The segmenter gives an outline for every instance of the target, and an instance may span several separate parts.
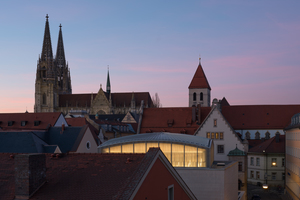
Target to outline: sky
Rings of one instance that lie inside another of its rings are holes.
[[[211,87],[211,100],[225,97],[231,105],[262,104],[300,104],[300,11],[299,13],[300,1],[296,0],[250,0],[200,0],[174,1],[164,0],[139,1],[129,0],[96,1],[59,0],[45,1],[35,0],[27,1],[0,1],[0,113],[33,111],[37,62],[42,46],[46,17],[48,13],[53,52],[55,56],[60,23],[62,29],[66,59],[70,68],[73,93],[97,93],[101,84],[105,91],[108,65],[112,92],[150,92],[151,97],[158,93],[163,107],[188,107],[188,87],[199,63],[199,56],[205,73]]]

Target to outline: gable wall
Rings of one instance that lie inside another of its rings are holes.
[[[174,200],[190,200],[189,196],[188,196],[165,166],[160,159],[157,159],[156,161],[147,175],[141,186],[136,194],[134,198],[134,200],[146,199],[168,199],[168,186],[173,185],[174,185]]]
[[[80,143],[76,152],[77,153],[97,153],[97,144],[89,128],[87,128],[85,133]],[[87,144],[88,140],[90,144],[90,149],[87,149]]]
[[[204,123],[202,127],[198,131],[195,135],[197,136],[206,137],[207,132],[219,132],[217,133],[223,132],[224,138],[223,140],[218,139],[214,139],[214,160],[223,161],[228,161],[229,159],[227,155],[228,155],[229,151],[234,150],[237,144],[238,149],[245,151],[244,146],[240,140],[239,141],[238,137],[223,118],[217,108],[214,109],[214,110]],[[224,145],[224,153],[218,153],[218,145]],[[217,125],[218,126],[214,127],[214,119],[218,120],[217,121]]]
[[[66,127],[68,127],[68,124],[62,114],[61,114],[58,119],[54,126],[55,127],[61,127],[63,123],[65,126]]]

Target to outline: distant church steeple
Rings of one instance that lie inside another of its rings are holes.
[[[109,65],[108,67],[108,72],[107,77],[106,90],[106,91],[109,95],[111,92],[110,78],[109,75]]]
[[[195,106],[199,104],[200,104],[205,107],[210,107],[210,94],[211,88],[204,72],[200,60],[201,62],[201,58],[199,58],[199,63],[197,69],[191,82],[188,88],[189,90],[189,106]]]

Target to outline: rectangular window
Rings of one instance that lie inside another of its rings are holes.
[[[256,166],[260,166],[260,158],[256,158]]]
[[[260,179],[260,172],[258,171],[256,171],[256,179]]]
[[[285,178],[285,173],[282,173],[282,179],[284,182]]]
[[[168,200],[174,200],[174,185],[172,185],[168,187]]]
[[[276,173],[272,173],[272,180],[276,180]]]
[[[254,163],[254,158],[252,156],[250,159],[250,165],[252,165],[253,167]]]
[[[217,145],[217,152],[220,153],[224,153],[224,145]]]
[[[223,132],[220,132],[220,140],[223,140]]]
[[[239,162],[238,165],[238,171],[243,171],[242,168],[242,162]]]
[[[251,171],[250,178],[253,179],[254,177],[254,171]]]
[[[274,167],[278,166],[277,165],[277,159],[276,158],[272,158],[271,166]]]
[[[219,133],[215,133],[215,139],[218,139],[219,137]]]
[[[214,119],[214,127],[217,127],[217,119]]]
[[[207,138],[210,138],[210,132],[207,132]]]
[[[282,167],[286,166],[285,165],[285,158],[282,158]]]
[[[211,139],[214,139],[214,133],[211,133]]]

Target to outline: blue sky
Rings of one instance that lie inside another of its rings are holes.
[[[34,87],[38,55],[41,54],[46,13],[49,18],[53,52],[55,56],[60,22],[62,27],[66,58],[71,71],[73,93],[96,93],[102,84],[105,89],[108,64],[110,69],[110,76],[112,92],[137,92],[148,91],[152,96],[157,92],[164,107],[188,106],[188,87],[197,67],[199,55],[201,55],[201,62],[212,89],[212,98],[226,98],[230,104],[299,104],[300,66],[300,16],[299,11],[300,1],[278,1],[274,0],[254,1],[243,1],[237,0],[221,1],[83,1],[18,1],[0,2],[0,22],[1,26],[0,45],[1,60],[0,87],[0,112],[16,112],[33,111],[34,101]]]

